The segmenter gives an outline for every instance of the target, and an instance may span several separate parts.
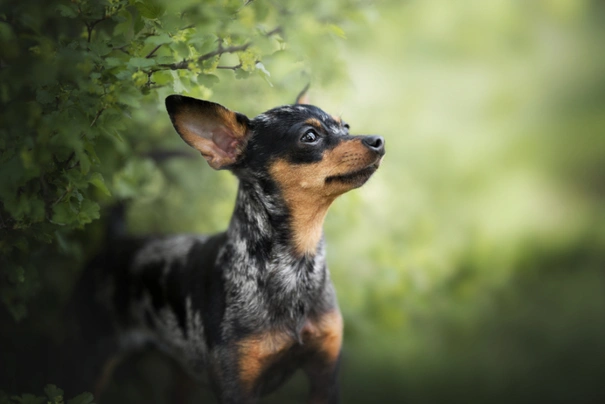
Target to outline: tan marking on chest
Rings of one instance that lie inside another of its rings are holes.
[[[284,332],[271,331],[261,334],[254,335],[242,340],[238,343],[239,363],[239,373],[240,379],[246,389],[252,390],[265,370],[278,361],[292,348],[299,343],[292,336]],[[319,354],[322,359],[328,362],[333,362],[337,360],[341,349],[343,325],[342,317],[338,309],[325,314],[316,320],[307,320],[301,332],[303,343],[302,348],[307,351],[309,355]]]
[[[239,362],[240,380],[247,389],[253,389],[256,382],[266,368],[276,361],[294,345],[295,341],[290,335],[282,332],[269,332],[248,337],[238,343]]]

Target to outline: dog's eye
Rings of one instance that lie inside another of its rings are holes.
[[[304,133],[300,139],[301,142],[306,143],[314,143],[320,138],[314,130],[308,130],[308,131]]]

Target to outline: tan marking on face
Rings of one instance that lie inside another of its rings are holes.
[[[244,387],[250,391],[254,388],[256,383],[262,375],[263,371],[285,354],[289,348],[293,346],[295,341],[291,336],[283,332],[266,332],[266,333],[254,335],[243,340],[238,343],[239,363],[239,375]]]
[[[354,188],[355,184],[344,183],[335,181],[326,184],[326,177],[349,174],[367,167],[377,160],[377,156],[361,143],[361,139],[357,138],[352,140],[344,141],[333,149],[325,151],[322,160],[316,163],[306,164],[293,164],[283,160],[278,160],[273,163],[269,170],[272,177],[279,185],[286,203],[290,210],[295,251],[302,256],[306,254],[314,254],[322,235],[322,229],[325,216],[329,207],[336,197]]]
[[[310,118],[306,120],[305,123],[316,128],[316,129],[321,130],[323,126],[319,120],[315,118]]]
[[[337,116],[331,115],[332,119],[337,123],[340,125],[342,122],[341,117]]]

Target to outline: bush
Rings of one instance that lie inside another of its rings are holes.
[[[318,1],[301,5],[294,1],[275,3],[249,0],[207,1],[94,0],[48,1],[23,0],[4,2],[0,14],[0,120],[4,123],[0,129],[0,250],[1,256],[0,291],[4,305],[17,321],[27,315],[27,302],[40,290],[41,267],[35,264],[35,257],[46,245],[81,259],[81,243],[73,238],[74,232],[99,219],[101,207],[120,199],[139,198],[157,171],[153,161],[135,156],[162,144],[158,137],[140,135],[149,132],[167,93],[182,93],[203,98],[212,97],[212,87],[221,80],[246,79],[248,91],[254,95],[262,84],[265,93],[274,86],[292,93],[311,80],[324,83],[338,76],[340,64],[317,55],[333,55],[334,41],[345,35],[339,24],[358,15],[353,2],[346,0],[324,4]],[[314,66],[320,58],[324,62],[319,70]],[[138,119],[137,111],[146,111]]]

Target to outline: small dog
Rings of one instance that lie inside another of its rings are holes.
[[[300,103],[274,108],[252,119],[212,102],[172,94],[166,100],[166,107],[176,131],[186,143],[200,152],[213,169],[229,169],[239,180],[237,200],[227,232],[209,236],[184,235],[119,242],[113,252],[95,261],[96,277],[104,286],[97,296],[107,310],[95,316],[95,321],[106,316],[118,329],[120,349],[131,348],[150,341],[179,360],[194,377],[207,374],[220,403],[254,403],[262,395],[275,389],[301,367],[310,380],[310,403],[337,403],[338,399],[337,373],[343,333],[343,322],[326,265],[322,227],[327,210],[336,197],[365,183],[378,168],[385,153],[385,142],[381,136],[350,136],[348,124],[314,106]]]

